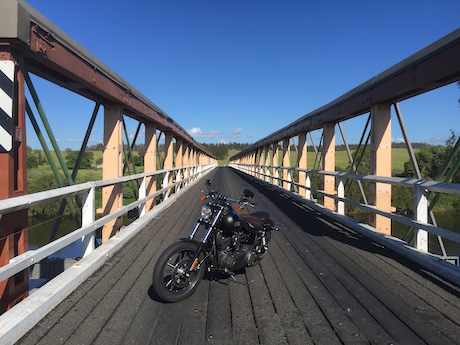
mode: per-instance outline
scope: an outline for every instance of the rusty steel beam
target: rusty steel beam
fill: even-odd
[[[376,104],[387,103],[392,104],[460,80],[460,29],[458,29],[416,53],[326,105],[307,114],[283,128],[258,141],[253,145],[231,158],[238,158],[256,149],[284,139],[293,137],[304,131],[308,132],[321,128],[328,123],[335,123],[370,112],[371,106]]]
[[[185,130],[163,111],[135,88],[71,38],[23,0],[2,0],[0,14],[0,45],[6,45],[24,55],[28,70],[41,77],[90,99],[102,103],[114,103],[123,104],[123,113],[141,122],[153,122],[159,130],[163,132],[172,133],[174,137],[179,138],[197,150],[215,158],[203,147],[192,138]]]

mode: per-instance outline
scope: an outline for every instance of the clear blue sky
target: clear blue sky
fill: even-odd
[[[329,102],[460,27],[460,0],[314,1],[248,0],[183,0],[119,1],[84,0],[74,1],[50,0],[28,0],[31,5],[154,102],[200,142],[254,142]],[[460,88],[455,84],[399,104],[412,142],[443,143],[449,137],[451,128],[460,135]],[[93,107],[93,103],[34,78],[42,102],[61,149],[80,147]],[[365,119],[358,119],[344,124],[348,143],[355,143],[359,141]],[[102,142],[102,111],[91,139],[91,143]],[[39,143],[30,125],[27,134],[28,145],[38,149]],[[392,136],[396,142],[402,137],[395,116],[392,121]],[[133,135],[137,124],[128,120],[129,133]],[[337,129],[337,143],[341,143],[340,134]]]

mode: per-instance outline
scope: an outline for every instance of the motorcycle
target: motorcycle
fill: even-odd
[[[248,198],[254,197],[254,193],[250,189],[245,189],[240,199],[230,198],[210,189],[211,181],[207,179],[206,184],[208,191],[201,196],[201,200],[212,199],[202,206],[200,217],[188,237],[184,238],[168,247],[160,256],[155,266],[153,274],[153,287],[158,296],[165,302],[176,302],[186,299],[195,292],[204,275],[206,268],[209,272],[214,271],[227,274],[236,281],[234,277],[235,273],[247,267],[257,265],[267,252],[272,231],[280,230],[275,225],[268,212],[264,211],[238,215],[232,206],[235,202],[240,212],[248,206],[255,207],[254,203],[249,202]],[[202,240],[198,241],[199,233],[203,233]]]

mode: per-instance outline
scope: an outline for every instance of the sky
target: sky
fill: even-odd
[[[256,142],[310,112],[328,103],[460,27],[460,0],[388,0],[384,1],[338,0],[305,1],[293,0],[143,0],[120,1],[84,0],[74,1],[52,0],[28,0],[27,2],[152,101],[191,134],[200,143]],[[460,136],[460,89],[456,83],[443,88],[399,103],[410,141],[443,144],[453,131]],[[80,149],[94,106],[93,102],[34,77],[34,83],[60,148]],[[367,116],[342,123],[348,144],[359,142]],[[103,143],[103,113],[101,109],[89,144]],[[41,147],[32,128],[28,124],[27,143],[33,148]],[[397,119],[392,115],[392,139],[397,142],[402,140]],[[138,123],[127,118],[126,122],[131,141]],[[343,143],[338,128],[336,144]],[[319,140],[320,133],[314,132],[314,139]],[[138,144],[144,140],[141,133]]]

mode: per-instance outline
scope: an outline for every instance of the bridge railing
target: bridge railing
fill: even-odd
[[[81,212],[82,226],[66,235],[34,250],[29,250],[22,254],[11,259],[8,264],[0,268],[0,281],[5,280],[24,270],[77,241],[82,241],[82,257],[86,257],[96,249],[96,231],[109,222],[121,217],[137,207],[139,219],[147,214],[146,203],[153,199],[166,200],[170,195],[179,191],[208,171],[217,165],[209,164],[166,169],[106,180],[94,181],[17,197],[4,200],[0,200],[0,214],[6,214],[22,210],[51,201],[60,200],[78,195],[83,195],[83,202]],[[105,187],[119,185],[131,181],[140,181],[138,199],[130,204],[121,207],[116,211],[96,219],[95,190]],[[162,188],[146,196],[148,178],[158,177],[163,181]],[[174,173],[176,177],[175,181],[169,178]]]
[[[403,224],[414,229],[414,237],[413,246],[422,251],[429,252],[428,233],[453,241],[460,244],[460,232],[454,231],[430,224],[428,220],[428,200],[427,196],[429,192],[460,195],[460,184],[429,181],[418,179],[355,174],[332,171],[305,169],[291,167],[247,164],[237,164],[231,163],[230,166],[245,173],[277,186],[300,197],[307,202],[311,202],[325,210],[313,196],[317,195],[334,199],[335,205],[333,213],[345,216],[345,204],[355,207],[367,212],[382,216]],[[347,197],[344,186],[345,180],[353,180],[365,183],[383,183],[413,189],[414,214],[412,219],[394,212],[389,212],[372,205],[362,203]],[[316,175],[336,177],[336,192],[332,194],[312,187],[311,178]],[[301,184],[295,180],[296,172],[302,172],[306,174],[305,184]],[[458,256],[441,255],[442,258],[458,265]],[[287,170],[287,178],[283,178],[282,170]]]

